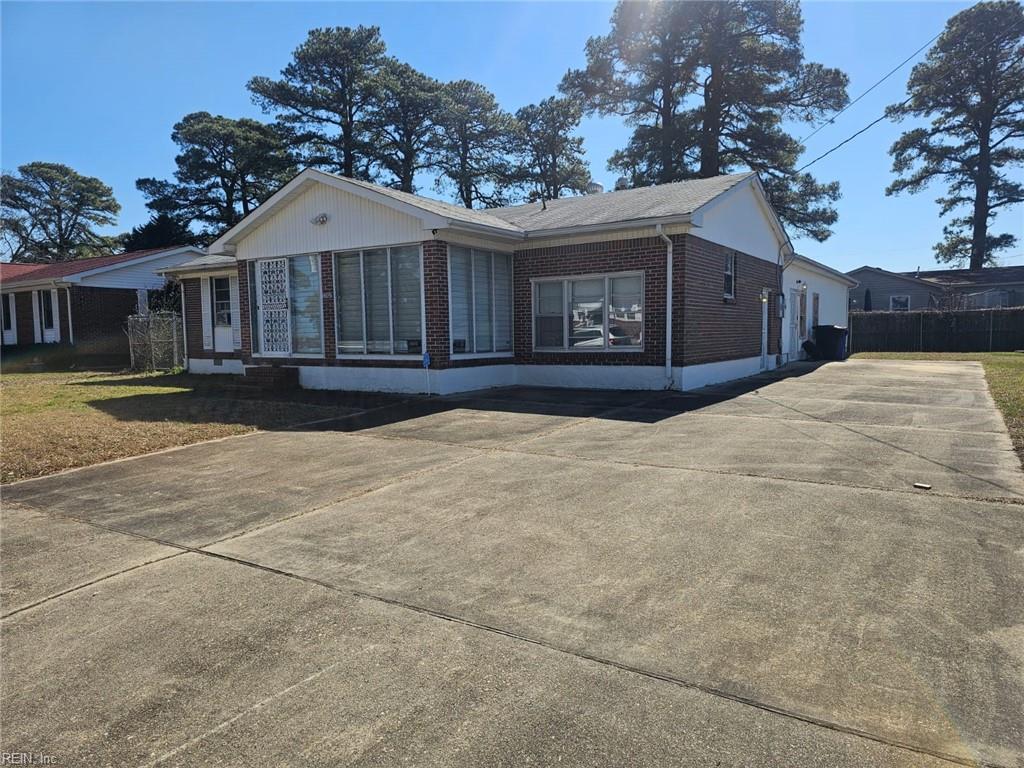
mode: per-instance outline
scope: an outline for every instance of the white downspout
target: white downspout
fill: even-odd
[[[666,245],[666,313],[665,336],[665,367],[666,389],[672,389],[674,384],[672,366],[673,322],[673,240],[662,232],[662,224],[656,224],[656,233]]]

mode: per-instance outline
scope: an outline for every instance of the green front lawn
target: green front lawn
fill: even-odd
[[[854,354],[853,358],[866,359],[926,360],[975,361],[982,363],[991,393],[1003,416],[1018,455],[1024,463],[1024,352],[964,353],[917,353],[875,352]]]

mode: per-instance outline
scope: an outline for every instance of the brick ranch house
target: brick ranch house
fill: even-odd
[[[756,373],[781,363],[782,262],[794,252],[755,174],[747,173],[486,210],[473,210],[307,168],[211,246],[208,255],[166,271],[182,281],[187,363],[191,372],[265,375],[267,366],[290,368],[307,388],[444,393],[511,385],[646,389],[688,389]],[[840,298],[845,318],[846,285]]]
[[[36,345],[65,345],[76,356],[128,357],[127,338],[123,330],[125,318],[147,304],[148,291],[161,289],[167,281],[159,270],[202,256],[203,251],[193,247],[175,247],[138,251],[103,257],[48,264],[0,264],[0,303],[2,307],[2,344],[5,357],[44,350]]]

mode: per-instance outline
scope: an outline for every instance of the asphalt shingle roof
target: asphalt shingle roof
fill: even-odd
[[[1024,266],[1009,266],[1007,267],[987,267],[981,270],[956,269],[916,271],[899,273],[905,276],[914,277],[931,282],[954,285],[986,285],[1024,282]]]
[[[638,188],[550,200],[543,206],[540,202],[503,208],[487,209],[488,214],[530,232],[540,232],[577,226],[590,226],[689,214],[754,174],[747,172]]]
[[[471,209],[426,197],[405,192],[355,179],[345,178],[345,181],[441,216],[458,219],[463,221],[506,230],[512,233],[522,233],[520,228],[492,215],[496,209],[481,210],[477,209]]]
[[[747,172],[645,187],[549,200],[543,206],[540,202],[492,209],[472,209],[346,177],[345,181],[441,216],[521,234],[605,224],[625,223],[636,220],[686,215],[691,213],[754,174]]]
[[[204,255],[160,271],[161,272],[170,274],[195,270],[210,269],[222,267],[231,267],[237,265],[236,259],[230,256],[222,255]]]

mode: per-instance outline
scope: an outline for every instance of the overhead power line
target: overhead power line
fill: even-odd
[[[898,71],[921,52],[935,41],[943,32],[940,31],[868,88],[844,107],[818,126],[808,135],[799,140],[801,144],[813,136],[828,125],[833,124],[838,117],[867,95],[886,80]]]
[[[887,118],[887,112],[883,114],[830,149],[818,156],[795,171],[795,173],[800,173],[809,167],[837,150],[868,130],[875,125]],[[1019,21],[1011,26],[1001,38],[992,41],[989,46],[995,45],[1011,37],[1018,27],[1024,24],[1024,21]],[[911,96],[904,100],[900,105],[902,107],[909,103],[913,97]]]

